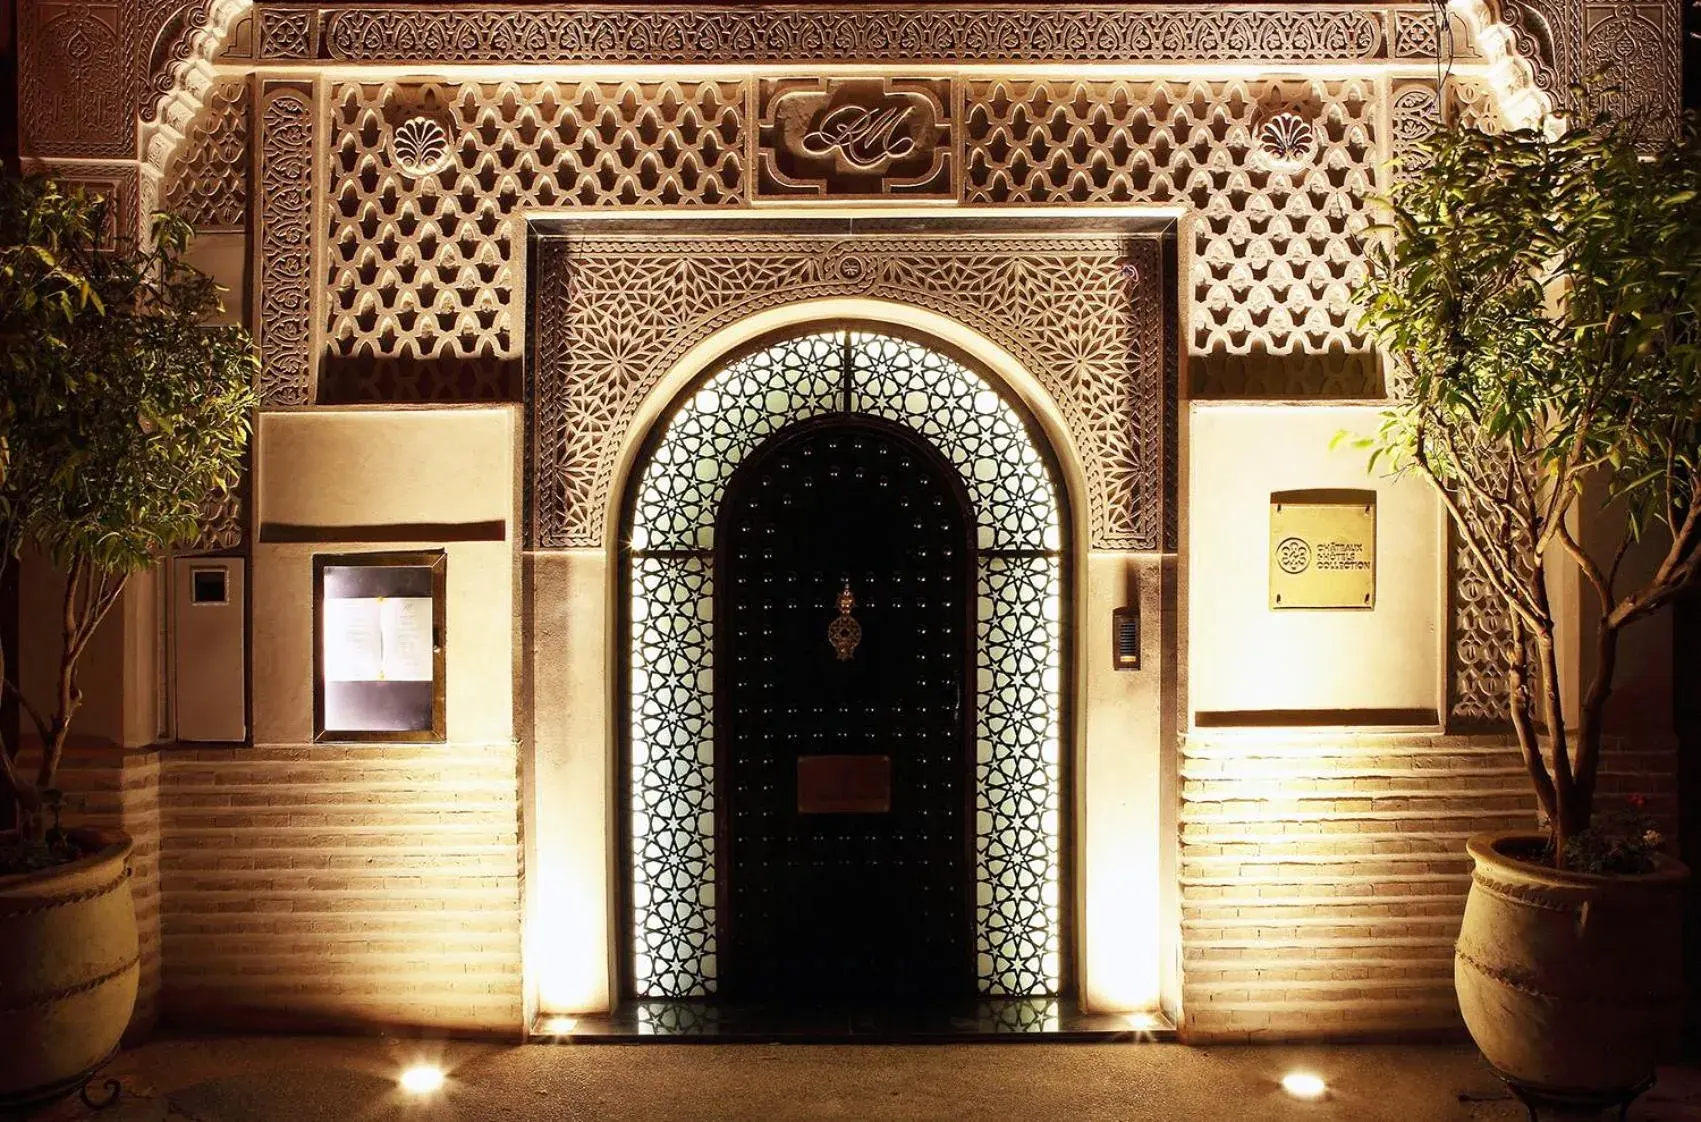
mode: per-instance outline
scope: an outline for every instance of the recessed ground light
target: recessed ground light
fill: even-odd
[[[1285,1092],[1293,1097],[1304,1100],[1319,1100],[1327,1094],[1328,1086],[1320,1076],[1307,1072],[1290,1072],[1282,1078],[1281,1084]]]
[[[545,1019],[542,1025],[544,1033],[554,1036],[562,1036],[570,1033],[576,1028],[577,1022],[576,1018],[568,1016],[552,1016]]]
[[[442,1069],[436,1065],[422,1063],[411,1066],[403,1071],[399,1079],[401,1088],[411,1094],[422,1095],[433,1093],[441,1089],[445,1082],[445,1075]]]
[[[1159,1026],[1158,1018],[1152,1013],[1148,1012],[1135,1012],[1127,1015],[1126,1020],[1131,1029],[1142,1032],[1150,1032],[1156,1030]]]

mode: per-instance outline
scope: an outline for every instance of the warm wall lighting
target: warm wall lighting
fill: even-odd
[[[1281,1084],[1285,1092],[1296,1098],[1309,1101],[1322,1099],[1328,1091],[1327,1085],[1320,1076],[1307,1072],[1290,1072],[1282,1078]]]
[[[411,1094],[424,1095],[433,1093],[441,1089],[445,1082],[445,1074],[441,1068],[433,1064],[423,1063],[411,1066],[403,1071],[399,1079],[401,1088]]]
[[[563,1036],[572,1032],[577,1027],[577,1019],[569,1016],[550,1016],[543,1021],[542,1028],[545,1034],[553,1036]]]

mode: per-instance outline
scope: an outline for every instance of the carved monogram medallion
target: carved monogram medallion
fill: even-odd
[[[853,78],[764,79],[759,86],[755,198],[954,198],[952,86],[950,79]]]

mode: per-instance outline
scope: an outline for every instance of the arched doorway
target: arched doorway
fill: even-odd
[[[777,940],[792,940],[784,970],[794,977],[837,967],[866,979],[889,967],[881,989],[917,993],[944,985],[987,996],[1051,995],[1066,988],[1062,744],[1067,516],[1051,459],[1023,416],[989,379],[943,348],[880,329],[845,327],[769,339],[725,360],[679,402],[638,463],[627,506],[627,734],[623,767],[630,995],[641,998],[704,997],[769,985],[746,966]],[[897,532],[854,544],[872,596],[888,599],[897,568],[959,531],[965,556],[927,577],[948,584],[957,571],[966,585],[931,606],[941,620],[958,604],[965,784],[961,792],[961,916],[942,906],[926,933],[901,925],[858,959],[849,943],[815,927],[813,945],[782,915],[748,947],[739,941],[759,909],[738,876],[741,863],[784,846],[824,849],[863,841],[847,872],[889,869],[953,834],[939,801],[929,805],[940,834],[921,840],[872,809],[799,811],[799,800],[857,796],[899,806],[900,768],[867,737],[888,735],[905,700],[887,694],[855,729],[866,751],[809,752],[796,745],[845,743],[823,700],[782,732],[755,728],[737,707],[761,707],[761,692],[801,687],[731,672],[727,660],[788,658],[785,644],[820,655],[841,589],[740,600],[736,551],[754,535],[787,536],[787,550],[751,559],[751,574],[831,570],[832,518],[849,502],[868,502],[862,537],[901,508],[847,483],[825,502],[803,494],[803,452],[834,459],[842,478],[866,457],[908,457],[901,490],[912,504],[954,498],[962,510],[925,544]],[[739,783],[776,785],[764,810],[778,825],[741,834]],[[748,775],[739,771],[752,734],[784,739],[788,746]],[[943,872],[885,899],[887,909],[914,893],[952,893]],[[790,507],[757,498],[763,481],[792,495]],[[947,656],[936,634],[909,655]],[[787,625],[752,623],[762,612],[787,614]],[[881,757],[887,769],[869,759],[799,761],[799,757]],[[948,707],[944,689],[915,705]],[[735,633],[741,619],[756,630],[741,642]],[[949,734],[936,728],[927,743],[944,745]],[[894,570],[875,581],[867,573],[877,565]]]

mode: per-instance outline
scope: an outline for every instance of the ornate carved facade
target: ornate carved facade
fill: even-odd
[[[765,235],[578,236],[546,239],[539,250],[537,302],[540,328],[532,389],[533,538],[538,548],[602,546],[616,457],[641,403],[679,357],[713,332],[765,309],[805,298],[867,296],[936,311],[981,332],[1013,353],[1058,401],[1087,471],[1089,536],[1094,548],[1162,550],[1172,480],[1166,479],[1166,400],[1175,390],[1166,374],[1162,316],[1163,260],[1157,239],[1114,234],[859,234],[774,231]]]
[[[1677,0],[1452,0],[1441,13],[1424,3],[1040,4],[919,3],[592,5],[514,0],[20,0],[20,120],[27,163],[110,195],[116,235],[136,232],[159,202],[189,215],[210,239],[262,351],[260,390],[267,408],[331,428],[350,415],[324,406],[513,403],[517,410],[423,410],[432,421],[499,418],[478,465],[515,464],[474,522],[436,523],[434,509],[369,524],[499,534],[506,555],[480,578],[512,595],[514,636],[484,598],[455,600],[456,626],[476,615],[514,655],[460,714],[512,687],[461,747],[480,784],[509,785],[516,771],[598,795],[621,788],[554,757],[607,691],[532,707],[538,659],[604,650],[606,627],[560,593],[608,558],[621,456],[662,383],[692,348],[741,320],[810,298],[860,298],[949,318],[1008,353],[1056,405],[1082,539],[1097,552],[1036,600],[1067,599],[1088,656],[1047,667],[1089,705],[1138,694],[1089,752],[1086,721],[1061,720],[1059,757],[1118,761],[1078,786],[1102,810],[1082,822],[1173,826],[1171,806],[1136,804],[1134,755],[1189,812],[1182,854],[1188,954],[1154,944],[1151,958],[1188,962],[1189,984],[1238,993],[1251,1031],[1280,1003],[1332,1027],[1344,1023],[1303,974],[1317,951],[1300,939],[1252,991],[1244,990],[1247,914],[1216,916],[1227,888],[1307,894],[1330,860],[1421,866],[1422,930],[1402,935],[1379,905],[1348,920],[1402,947],[1383,994],[1405,990],[1404,964],[1456,903],[1436,889],[1461,816],[1366,798],[1365,832],[1414,822],[1422,844],[1397,855],[1363,832],[1364,852],[1338,858],[1335,806],[1315,812],[1331,830],[1265,833],[1279,852],[1243,859],[1231,830],[1263,830],[1269,775],[1303,768],[1310,783],[1339,763],[1345,799],[1363,774],[1392,774],[1438,804],[1459,798],[1420,745],[1361,766],[1315,729],[1241,775],[1245,745],[1184,744],[1202,712],[1183,687],[1205,630],[1176,605],[1229,592],[1196,580],[1179,522],[1182,474],[1199,479],[1202,418],[1253,415],[1267,436],[1372,407],[1386,395],[1381,365],[1355,330],[1351,296],[1377,194],[1414,170],[1412,148],[1444,118],[1491,130],[1537,124],[1570,84],[1609,62],[1633,105],[1676,104]],[[1417,707],[1294,711],[1434,715],[1435,734],[1500,725],[1506,619],[1466,559],[1427,524],[1413,539],[1448,571],[1411,617],[1426,646]],[[309,583],[252,525],[271,459],[237,494],[208,507],[201,549],[245,554],[258,594],[245,607],[255,644],[301,640],[310,625],[276,607]],[[1143,677],[1103,676],[1102,606],[1144,611]],[[270,701],[280,768],[326,758],[296,721],[309,671]],[[502,862],[518,854],[519,792],[509,790],[488,835]],[[1166,872],[1101,866],[1069,889],[1088,892]],[[463,591],[491,538],[448,542]],[[1155,837],[1099,836],[1082,853],[1159,852]],[[605,684],[622,671],[592,659],[558,680]],[[1217,456],[1279,459],[1218,431]],[[1515,794],[1495,793],[1487,825],[1523,812]],[[1225,644],[1286,656],[1292,634],[1262,646],[1238,634]],[[490,1000],[457,991],[418,999],[445,1007]],[[295,532],[355,533],[304,515]],[[1132,734],[1120,722],[1140,705],[1152,724]],[[254,698],[289,675],[250,674]],[[1260,477],[1240,523],[1263,515]],[[1335,660],[1377,644],[1355,632]],[[519,915],[512,877],[493,890]],[[1215,718],[1275,713],[1223,704]],[[513,755],[490,764],[484,736]],[[1221,979],[1198,982],[1220,949]],[[226,760],[193,761],[218,781]],[[383,875],[411,876],[408,853]]]
[[[200,232],[246,230],[248,215],[248,171],[250,148],[250,84],[244,77],[223,80],[209,90],[203,111],[195,118],[167,176],[165,207],[189,219]]]
[[[1184,209],[1192,215],[1187,337],[1194,394],[1227,397],[1370,396],[1380,391],[1379,367],[1352,329],[1349,291],[1360,267],[1353,240],[1364,225],[1382,144],[1374,85],[1368,80],[1143,82],[965,78],[852,86],[842,106],[843,82],[789,86],[782,92],[816,120],[844,110],[928,120],[926,140],[899,137],[908,155],[879,174],[844,165],[811,171],[807,127],[786,132],[773,122],[780,91],[749,79],[707,82],[346,84],[332,92],[328,293],[322,401],[512,398],[517,386],[516,215],[582,207],[739,207],[798,198],[954,199],[971,206],[1127,205]],[[395,136],[414,123],[438,136],[438,163],[425,172],[396,158]],[[1271,127],[1282,121],[1306,141],[1283,157],[1272,154]]]

